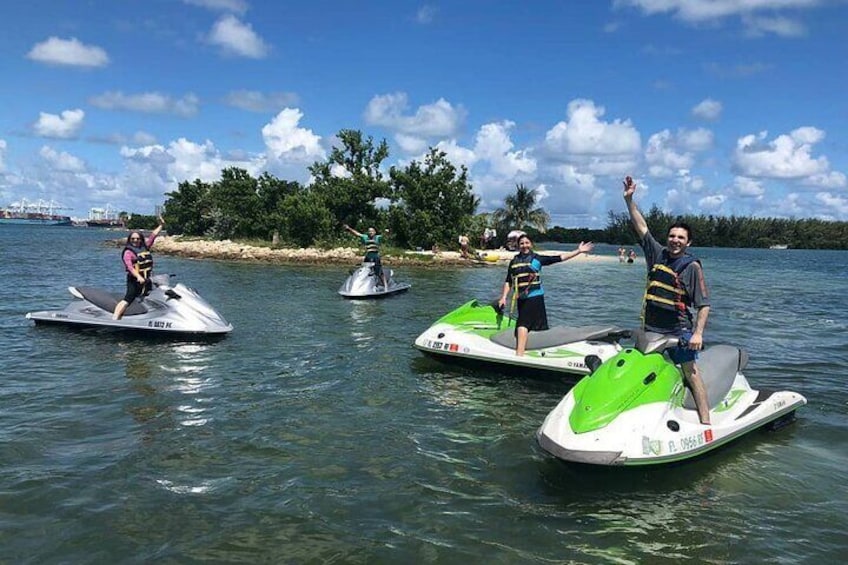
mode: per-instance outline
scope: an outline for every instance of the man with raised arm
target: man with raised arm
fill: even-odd
[[[693,394],[700,422],[706,425],[711,424],[706,388],[700,376],[696,362],[699,350],[703,349],[703,335],[710,310],[709,296],[700,261],[686,252],[693,240],[692,228],[683,221],[675,222],[668,228],[666,246],[661,245],[650,232],[644,218],[633,199],[637,186],[629,175],[624,181],[624,197],[633,227],[639,238],[639,242],[644,252],[648,273],[648,281],[643,303],[643,326],[646,331],[675,335],[682,338],[685,345],[681,345],[670,351],[670,358],[680,366]]]

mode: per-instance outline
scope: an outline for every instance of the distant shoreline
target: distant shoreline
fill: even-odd
[[[350,264],[360,262],[364,253],[359,247],[342,247],[330,249],[306,248],[278,248],[254,246],[228,240],[218,241],[196,238],[184,238],[180,236],[161,236],[157,238],[153,249],[154,253],[190,258],[276,264]],[[504,249],[473,252],[472,258],[463,259],[458,251],[442,251],[435,253],[428,251],[406,251],[402,255],[392,254],[381,254],[382,262],[387,265],[407,265],[438,268],[446,265],[471,267],[486,266],[505,266],[516,253]],[[583,254],[571,260],[581,261],[619,262],[616,256]],[[542,255],[552,253],[549,251],[539,251]],[[119,244],[123,246],[124,240],[119,240]]]

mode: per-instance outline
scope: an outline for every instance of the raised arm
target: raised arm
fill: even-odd
[[[576,250],[566,253],[561,254],[560,257],[563,262],[573,258],[583,253],[588,253],[592,251],[595,245],[591,242],[581,242]]]
[[[361,237],[362,234],[346,224],[343,224],[344,229],[348,231],[357,237]]]
[[[155,237],[159,235],[165,224],[165,221],[161,215],[160,215],[158,219],[159,219],[159,223],[157,226],[153,231],[151,235]]]
[[[636,185],[629,175],[623,182],[624,188],[624,199],[627,206],[633,227],[637,234],[640,240],[644,237],[648,230],[647,224],[644,218],[633,199],[633,196],[636,190]]]

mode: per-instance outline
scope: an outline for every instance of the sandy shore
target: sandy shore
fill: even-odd
[[[256,247],[228,240],[218,241],[177,236],[159,236],[156,241],[153,249],[155,253],[193,258],[280,264],[293,263],[314,264],[357,263],[361,258],[363,253],[360,247],[342,247],[331,249],[303,248],[282,248]],[[444,251],[435,253],[428,251],[409,251],[402,254],[382,254],[383,263],[389,265],[413,265],[438,267],[446,265],[467,266],[505,266],[516,253],[503,249],[480,252],[472,259],[463,259],[458,251]],[[571,260],[578,261],[602,261],[617,262],[617,257],[601,255],[585,254]],[[540,251],[540,254],[547,254],[551,251]],[[124,239],[118,243],[123,246]]]

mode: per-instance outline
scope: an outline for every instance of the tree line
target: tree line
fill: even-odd
[[[444,152],[431,147],[422,161],[415,160],[402,167],[392,166],[385,175],[381,166],[390,154],[385,139],[378,143],[356,130],[341,130],[337,136],[341,145],[332,149],[326,160],[314,162],[309,168],[312,179],[308,185],[276,178],[267,172],[254,179],[246,170],[234,167],[223,169],[220,180],[208,184],[199,179],[180,182],[175,191],[166,194],[165,210],[168,232],[219,239],[254,239],[275,242],[282,246],[331,247],[350,240],[341,225],[348,224],[363,233],[371,225],[380,231],[389,227],[392,245],[403,248],[456,248],[459,234],[469,234],[473,246],[486,227],[494,227],[498,234],[495,245],[503,245],[510,229],[523,229],[536,241],[574,242],[587,241],[617,245],[636,245],[636,239],[627,213],[608,212],[607,226],[603,229],[548,227],[550,216],[538,203],[538,192],[520,183],[504,201],[504,206],[491,213],[478,214],[479,198],[474,195],[466,167],[454,167]],[[663,236],[671,223],[679,219],[691,225],[696,247],[766,247],[785,244],[793,248],[848,249],[848,223],[808,219],[789,219],[702,215],[673,216],[654,206],[644,215],[651,232]],[[133,229],[155,225],[155,217],[133,216]]]
[[[175,191],[167,194],[165,218],[171,234],[201,235],[217,239],[257,239],[278,241],[280,245],[309,246],[332,246],[349,237],[340,226],[348,224],[363,233],[372,225],[380,231],[389,227],[393,244],[402,247],[429,247],[457,240],[458,233],[474,229],[474,216],[480,200],[473,193],[466,167],[457,168],[448,160],[444,152],[431,148],[422,161],[415,160],[404,167],[391,167],[387,175],[382,174],[381,164],[389,155],[387,141],[377,142],[355,130],[341,130],[338,135],[341,147],[334,147],[326,160],[313,163],[309,168],[312,179],[309,185],[278,179],[267,172],[255,179],[246,171],[235,167],[223,169],[220,181],[209,183],[198,180],[181,182]]]

